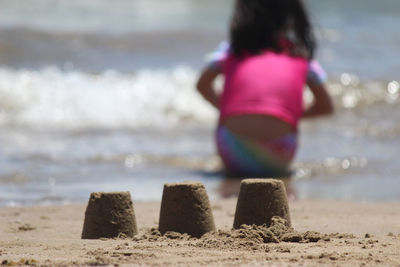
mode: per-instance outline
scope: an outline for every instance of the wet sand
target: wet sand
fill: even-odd
[[[167,266],[318,266],[400,266],[400,203],[367,204],[350,202],[303,200],[289,204],[292,226],[298,232],[316,231],[326,236],[316,242],[293,242],[265,243],[250,236],[243,236],[231,232],[236,204],[236,199],[211,201],[216,227],[221,230],[219,234],[211,234],[206,238],[198,239],[176,234],[169,234],[165,237],[158,237],[154,230],[158,225],[160,203],[134,203],[139,235],[135,238],[81,240],[86,205],[4,208],[0,208],[0,263],[7,265],[25,265],[58,266],[62,265]]]

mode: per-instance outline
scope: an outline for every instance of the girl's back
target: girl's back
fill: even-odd
[[[222,63],[222,72],[225,77],[225,84],[220,103],[221,123],[223,123],[234,132],[243,132],[243,128],[246,128],[247,136],[257,138],[264,132],[263,139],[267,139],[274,138],[277,133],[284,134],[290,131],[295,131],[303,110],[302,103],[302,99],[303,89],[307,74],[308,68],[308,63],[304,58],[291,56],[267,51],[257,55],[251,55],[238,58],[231,53]],[[254,131],[249,129],[257,129]]]

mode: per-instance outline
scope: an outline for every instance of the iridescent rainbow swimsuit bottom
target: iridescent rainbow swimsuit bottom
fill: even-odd
[[[280,138],[269,141],[263,141],[250,139],[233,133],[228,129],[222,125],[217,128],[216,139],[219,154],[225,166],[227,174],[227,178],[278,178],[289,177],[291,173],[289,168],[295,154],[297,146],[297,136],[294,132]]]

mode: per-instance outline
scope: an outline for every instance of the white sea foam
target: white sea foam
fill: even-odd
[[[22,126],[31,128],[58,129],[89,129],[94,128],[119,129],[123,128],[132,129],[149,126],[162,127],[171,127],[188,122],[206,124],[214,123],[217,118],[217,112],[195,91],[195,83],[199,73],[191,67],[181,66],[169,69],[142,69],[132,73],[123,73],[110,70],[96,74],[74,70],[62,70],[56,67],[50,67],[39,70],[17,70],[5,67],[0,67],[0,125],[7,126]],[[334,99],[337,111],[364,107],[381,103],[399,103],[398,81],[378,81],[360,82],[359,78],[352,74],[343,74],[335,80],[331,80],[328,87]],[[306,103],[312,101],[311,95],[306,91],[305,98]]]
[[[17,70],[6,68],[0,68],[0,124],[45,128],[77,129],[82,128],[133,128],[147,126],[172,126],[187,121],[210,123],[216,119],[216,113],[201,97],[194,88],[197,72],[187,67],[179,67],[169,70],[140,70],[132,74],[124,74],[113,71],[108,71],[98,74],[93,74],[76,71],[63,71],[55,67],[50,67],[39,71]]]

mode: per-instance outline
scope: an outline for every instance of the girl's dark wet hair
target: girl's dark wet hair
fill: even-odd
[[[240,56],[246,53],[256,54],[261,52],[262,50],[269,49],[279,53],[287,50],[288,46],[283,44],[288,38],[293,45],[290,49],[291,54],[308,58],[314,57],[314,51],[316,46],[315,39],[309,19],[303,4],[301,0],[237,0],[235,10],[231,21],[230,34],[230,39],[233,52],[236,56]]]

